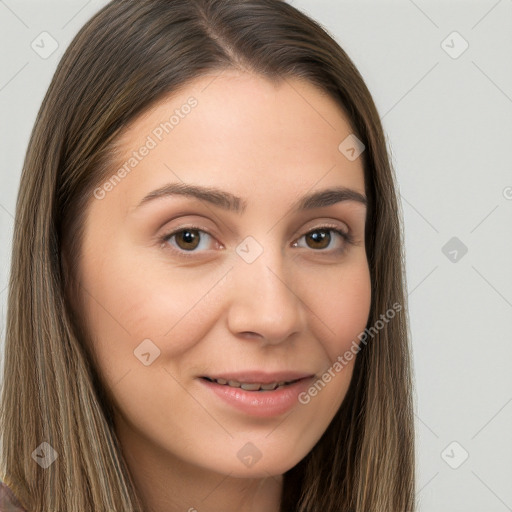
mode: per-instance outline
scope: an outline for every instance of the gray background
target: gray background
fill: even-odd
[[[419,510],[424,512],[445,511],[512,512],[512,394],[511,349],[512,291],[512,169],[510,151],[512,136],[512,0],[451,1],[403,0],[399,1],[293,0],[292,4],[314,17],[333,35],[357,65],[371,91],[382,118],[398,181],[405,225],[408,288],[415,378]],[[38,109],[61,55],[80,27],[104,4],[103,0],[28,1],[0,0],[0,131],[0,289],[2,356],[13,219],[19,178],[29,135]],[[52,55],[43,59],[30,45],[46,30],[60,45]]]

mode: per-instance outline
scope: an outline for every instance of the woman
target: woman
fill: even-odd
[[[62,58],[39,113],[28,149],[18,197],[9,294],[2,403],[2,479],[29,511],[297,511],[409,511],[414,509],[414,460],[412,390],[398,203],[382,127],[372,98],[355,66],[335,41],[316,22],[280,0],[113,0],[83,27]]]

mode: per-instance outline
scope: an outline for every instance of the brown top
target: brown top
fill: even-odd
[[[4,482],[0,481],[0,512],[27,512],[21,505],[12,491]]]

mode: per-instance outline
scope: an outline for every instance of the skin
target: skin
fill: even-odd
[[[88,208],[80,269],[83,313],[103,381],[115,405],[115,427],[131,473],[149,511],[248,512],[278,512],[283,474],[305,457],[326,430],[347,393],[355,358],[307,405],[298,403],[285,414],[269,418],[254,418],[218,400],[197,377],[232,370],[297,370],[321,375],[365,328],[370,308],[370,278],[364,243],[366,206],[351,200],[300,213],[290,209],[302,195],[333,186],[345,186],[365,195],[362,158],[350,162],[337,147],[352,131],[341,108],[314,85],[290,78],[276,86],[265,79],[249,73],[228,70],[198,79],[164,100],[129,126],[119,138],[119,166],[143,145],[154,129],[193,95],[199,103],[130,173],[100,200],[93,197]],[[146,194],[166,184],[182,182],[217,187],[244,198],[248,206],[242,215],[190,197],[169,195],[136,208]],[[349,244],[331,230],[329,240],[317,246],[306,235],[328,223],[352,234],[355,243]],[[264,248],[262,254],[250,265],[236,253],[236,248],[249,234]],[[161,354],[147,367],[133,353],[144,339],[151,339]],[[257,447],[262,457],[250,467],[242,463],[236,453],[249,441]],[[162,237],[182,227],[199,225],[200,244],[189,243],[180,233],[162,243]],[[192,246],[192,258],[180,256]]]

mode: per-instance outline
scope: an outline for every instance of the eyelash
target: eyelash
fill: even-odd
[[[172,246],[168,243],[172,237],[186,230],[196,230],[206,234],[211,237],[214,238],[208,231],[198,226],[191,225],[189,226],[182,226],[169,233],[163,235],[159,240],[160,244],[168,248],[179,256],[186,258],[196,258],[197,256],[194,251],[185,251]],[[302,235],[299,239],[307,235],[317,231],[331,231],[337,233],[343,239],[346,244],[350,245],[354,245],[354,238],[350,233],[343,231],[335,226],[329,225],[323,225],[308,231]],[[315,252],[333,252],[341,255],[346,251],[347,247],[340,248],[342,249],[334,250],[318,249],[320,250],[311,249]]]

